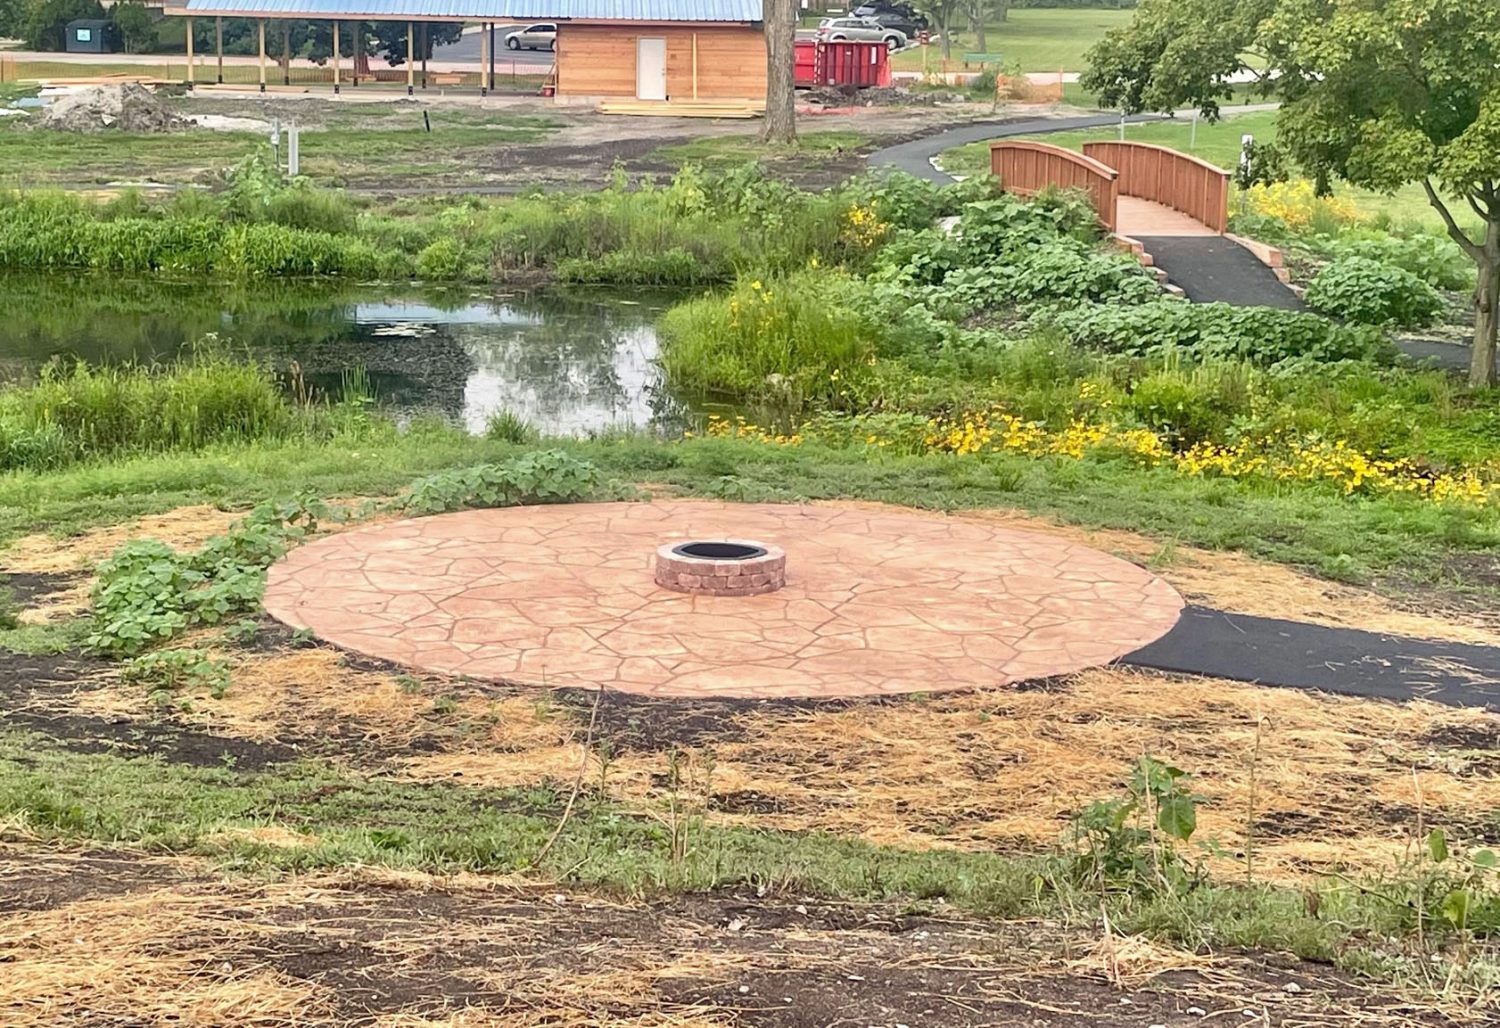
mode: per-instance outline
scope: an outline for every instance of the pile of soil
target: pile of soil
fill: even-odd
[[[190,123],[174,114],[147,88],[137,83],[92,87],[57,99],[45,109],[36,120],[36,124],[46,129],[82,133],[93,133],[111,130],[139,133],[160,133],[190,128]]]
[[[859,88],[851,86],[825,86],[810,90],[806,97],[810,103],[831,107],[858,106],[871,107],[902,106],[933,106],[946,103],[962,102],[966,99],[962,94],[936,91],[915,91],[900,87],[875,87]]]

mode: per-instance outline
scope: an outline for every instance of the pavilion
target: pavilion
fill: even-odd
[[[766,92],[766,61],[761,0],[189,0],[184,4],[167,4],[166,13],[188,19],[189,83],[193,82],[193,19],[213,17],[220,79],[222,83],[223,18],[251,19],[257,23],[261,92],[266,90],[266,24],[275,20],[328,21],[333,28],[332,85],[337,93],[345,82],[345,56],[340,53],[341,39],[351,27],[356,39],[368,22],[407,22],[406,88],[409,95],[415,89],[416,25],[425,22],[479,23],[481,27],[480,93],[494,89],[495,27],[540,22],[558,24],[551,88],[559,102],[639,101],[649,105],[763,105]],[[348,61],[349,83],[359,85],[359,63]]]

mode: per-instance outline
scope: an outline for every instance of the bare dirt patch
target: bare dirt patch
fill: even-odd
[[[364,871],[258,883],[209,877],[162,882],[160,869],[145,865],[43,905],[0,916],[0,1015],[17,1028],[70,1024],[294,1025],[473,1028],[707,1026],[943,1025],[1128,1026],[1193,1023],[1212,1015],[1269,1025],[1407,1025],[1451,1023],[1438,1013],[1364,987],[1313,965],[1173,952],[1133,938],[1090,939],[1035,925],[989,925],[890,909],[721,894],[686,896],[655,904],[623,903],[574,892],[516,888],[501,882]]]

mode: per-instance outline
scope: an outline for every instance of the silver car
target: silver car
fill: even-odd
[[[506,47],[514,52],[523,49],[536,50],[555,50],[557,27],[555,23],[539,23],[510,32],[504,38]]]
[[[906,35],[898,30],[887,28],[872,19],[847,17],[843,18],[826,18],[819,23],[817,38],[831,41],[842,40],[883,42],[888,50],[895,51],[909,44]]]

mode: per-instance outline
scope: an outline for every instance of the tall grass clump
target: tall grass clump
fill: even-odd
[[[286,397],[268,369],[218,356],[206,356],[167,366],[93,367],[82,363],[49,365],[36,384],[11,386],[0,392],[0,469],[56,467],[87,458],[133,452],[193,449],[219,442],[240,442],[284,438],[303,430],[309,421]]]
[[[127,273],[171,272],[241,276],[336,275],[367,277],[399,272],[409,263],[403,254],[383,250],[355,236],[290,226],[271,222],[243,223],[175,208],[151,209],[150,215],[109,217],[101,205],[73,196],[10,192],[0,195],[0,267],[31,270],[93,269]]]
[[[861,318],[838,300],[838,293],[850,283],[837,273],[808,272],[793,277],[739,280],[731,292],[681,304],[668,311],[659,326],[664,343],[661,361],[672,382],[689,390],[775,406],[791,414],[810,406],[847,407],[857,401],[873,377],[874,346]]]

